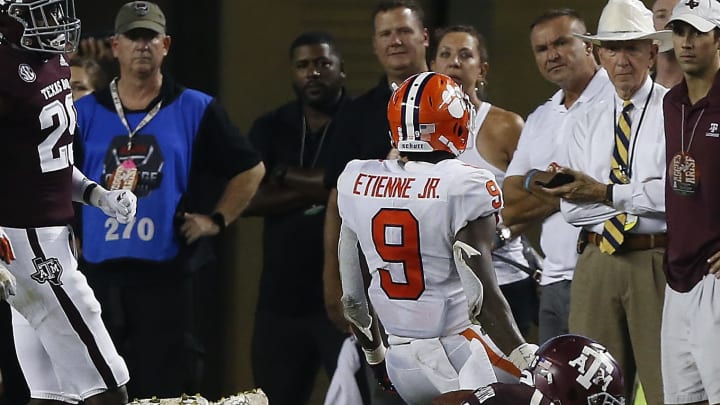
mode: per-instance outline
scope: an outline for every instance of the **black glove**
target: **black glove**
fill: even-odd
[[[375,378],[378,383],[383,390],[389,392],[393,393],[397,393],[397,392],[388,375],[387,372],[385,360],[379,363],[374,365],[370,365]]]

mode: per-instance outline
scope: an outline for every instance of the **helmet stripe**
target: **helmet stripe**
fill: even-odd
[[[420,134],[419,112],[422,93],[425,87],[434,73],[432,72],[425,72],[416,76],[412,83],[408,87],[403,99],[401,115],[401,125],[403,129],[403,135],[406,140],[416,140],[415,134]]]

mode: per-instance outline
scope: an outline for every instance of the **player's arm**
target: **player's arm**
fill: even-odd
[[[347,226],[341,224],[338,245],[339,268],[342,286],[342,302],[345,318],[349,321],[353,333],[362,347],[365,357],[381,387],[386,390],[395,391],[387,375],[385,363],[385,346],[381,338],[381,334],[377,316],[369,304],[366,293],[365,282],[359,256],[357,235]]]
[[[116,218],[119,223],[126,224],[130,222],[134,219],[137,209],[137,197],[129,190],[108,190],[95,182],[87,178],[77,167],[73,166],[72,179],[72,197],[73,201],[93,206],[99,208],[108,216]]]
[[[480,323],[500,349],[517,368],[523,369],[529,364],[537,347],[526,343],[517,326],[508,303],[498,285],[491,257],[491,247],[495,234],[496,221],[494,216],[486,216],[471,221],[456,234],[455,242],[453,248],[458,272],[463,268],[470,269],[481,285],[483,291],[482,295],[481,310],[475,319]]]

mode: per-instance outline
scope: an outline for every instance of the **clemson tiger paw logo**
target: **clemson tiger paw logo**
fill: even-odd
[[[465,105],[463,101],[466,96],[458,86],[450,84],[447,84],[445,89],[442,94],[442,98],[443,102],[441,105],[446,104],[448,105],[448,111],[452,117],[457,119],[461,118],[464,114],[466,110]]]

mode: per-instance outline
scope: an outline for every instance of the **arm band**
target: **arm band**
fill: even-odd
[[[85,189],[82,196],[82,199],[85,204],[91,205],[90,199],[92,192],[99,185],[96,183],[90,183]]]
[[[524,180],[524,189],[529,192],[531,192],[530,185],[532,178],[536,173],[540,172],[540,170],[536,169],[532,169],[526,173]]]
[[[369,350],[364,348],[363,349],[364,354],[367,361],[369,365],[375,365],[381,363],[385,359],[385,355],[386,349],[382,341],[377,348]]]
[[[88,179],[77,167],[73,167],[72,178],[72,199],[73,201],[91,205],[91,192],[99,185],[93,181]]]

